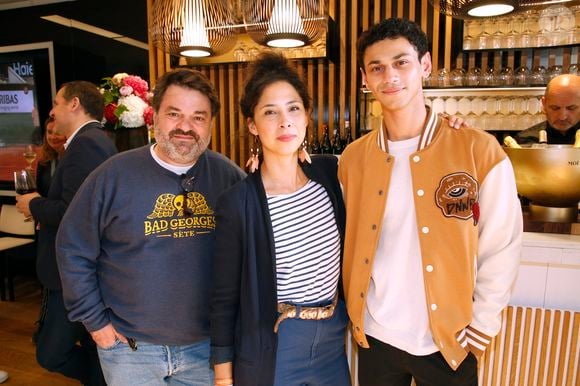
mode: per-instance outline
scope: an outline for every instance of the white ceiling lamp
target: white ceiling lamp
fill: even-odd
[[[521,0],[429,0],[432,5],[438,5],[440,12],[446,15],[461,19],[480,17],[488,17],[501,15],[516,11],[520,7]]]
[[[285,48],[299,47],[312,44],[325,32],[328,25],[328,5],[326,0],[257,0],[242,2],[242,12],[246,30],[251,39],[259,44],[272,47]]]
[[[268,46],[280,48],[302,47],[308,41],[308,37],[305,32],[303,24],[298,7],[295,0],[276,0],[274,6],[273,12],[268,24],[268,29],[265,38],[265,42]]]
[[[179,51],[181,55],[191,57],[203,57],[210,56],[212,53],[211,47],[208,38],[208,34],[205,28],[204,13],[205,9],[202,0],[192,0],[194,1],[187,2],[183,11],[183,30],[179,47]]]
[[[194,57],[203,57],[213,55],[219,55],[230,50],[234,46],[239,30],[239,24],[235,19],[235,13],[231,1],[225,0],[157,0],[153,2],[151,29],[151,34],[154,45],[166,52],[175,55]]]
[[[510,4],[503,3],[497,2],[499,3],[494,3],[476,6],[470,8],[467,12],[469,16],[478,17],[487,17],[503,15],[513,11],[515,7]]]

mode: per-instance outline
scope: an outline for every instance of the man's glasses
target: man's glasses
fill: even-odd
[[[180,184],[182,189],[183,201],[183,212],[184,216],[188,217],[193,215],[193,210],[188,204],[188,193],[193,192],[195,176],[188,177],[186,174],[181,174],[181,180]]]

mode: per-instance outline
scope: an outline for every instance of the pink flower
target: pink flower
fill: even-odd
[[[142,98],[146,97],[148,89],[148,85],[147,82],[138,76],[129,75],[123,79],[123,83],[125,86],[129,86],[133,88],[135,94]]]
[[[125,85],[120,88],[119,91],[122,96],[127,96],[132,94],[133,92],[133,88],[130,86]]]

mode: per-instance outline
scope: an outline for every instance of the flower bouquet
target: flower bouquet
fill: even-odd
[[[105,117],[105,126],[116,130],[120,128],[134,128],[153,125],[153,110],[149,102],[150,96],[149,87],[147,82],[138,76],[130,75],[126,73],[118,73],[112,77],[104,78],[100,88],[100,91],[104,98],[105,109],[104,113]]]

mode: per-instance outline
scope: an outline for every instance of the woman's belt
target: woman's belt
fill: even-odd
[[[274,332],[277,334],[280,323],[284,320],[290,318],[294,318],[306,320],[317,320],[330,319],[333,315],[338,298],[338,294],[336,294],[333,299],[330,305],[318,307],[306,307],[285,303],[279,303],[277,308],[279,315],[274,326]]]

